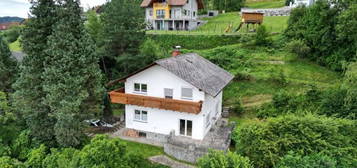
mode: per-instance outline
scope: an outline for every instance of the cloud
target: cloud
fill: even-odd
[[[29,10],[31,6],[28,0],[0,0],[0,17],[3,16],[17,16],[27,18],[28,16]],[[91,7],[103,4],[108,0],[81,0],[81,6],[85,9],[91,8]]]

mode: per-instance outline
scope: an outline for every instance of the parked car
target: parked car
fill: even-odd
[[[113,128],[114,126],[110,124],[100,120],[85,120],[86,124],[87,123],[92,127],[104,127]]]

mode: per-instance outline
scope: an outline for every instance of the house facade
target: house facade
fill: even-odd
[[[292,7],[295,7],[305,5],[303,6],[308,6],[312,5],[315,1],[316,0],[294,0],[294,1],[290,3],[291,8]]]
[[[206,134],[221,116],[222,108],[222,89],[234,78],[231,74],[196,54],[192,53],[190,54],[184,54],[164,59],[159,60],[137,72],[119,80],[125,83],[125,88],[110,92],[111,102],[116,103],[125,104],[125,127],[134,131],[137,136],[166,141],[159,137],[167,137],[170,135],[178,136],[196,140],[203,140]]]
[[[203,0],[145,0],[141,3],[141,7],[145,8],[146,21],[148,24],[148,29],[161,30],[193,30],[202,22],[198,20],[198,10],[203,8]]]

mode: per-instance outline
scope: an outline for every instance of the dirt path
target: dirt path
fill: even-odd
[[[153,162],[168,166],[172,168],[194,168],[196,167],[187,164],[176,161],[164,155],[158,155],[156,156],[150,157],[149,160]]]
[[[263,104],[270,102],[272,99],[272,95],[264,94],[258,94],[260,95],[256,95],[249,97],[244,97],[242,101],[243,101],[243,106],[247,108],[254,107],[258,107],[262,105]]]

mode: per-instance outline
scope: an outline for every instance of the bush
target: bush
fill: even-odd
[[[255,45],[262,46],[266,46],[270,44],[271,44],[271,39],[267,38],[269,37],[269,33],[264,25],[262,25],[257,28],[257,32],[255,36]]]
[[[211,35],[185,35],[163,34],[161,35],[147,35],[147,37],[152,39],[153,40],[160,46],[171,51],[172,47],[175,46],[181,46],[185,49],[195,49],[199,50],[204,49],[208,49],[226,45],[234,44],[239,43],[242,37],[243,36],[239,36]],[[246,40],[247,36],[244,40]]]
[[[244,111],[243,105],[241,99],[242,98],[237,98],[239,99],[235,100],[234,104],[232,106],[232,111],[237,115],[239,115],[243,113]]]
[[[329,118],[320,116],[310,115],[300,116],[288,115],[275,118],[271,118],[264,122],[250,124],[243,127],[238,127],[235,129],[233,139],[236,143],[236,148],[238,153],[249,158],[256,167],[271,167],[275,165],[290,151],[292,151],[300,155],[307,155],[315,153],[322,153],[335,159],[340,167],[355,167],[357,163],[357,143],[355,140],[357,137],[357,131],[356,122],[352,120]]]
[[[11,27],[9,28],[11,29],[6,30],[4,33],[5,38],[8,43],[12,43],[16,41],[19,37],[21,32],[21,27],[19,26],[13,26]]]
[[[285,86],[289,83],[288,82],[286,78],[286,76],[283,70],[282,69],[278,69],[272,68],[271,70],[270,68],[269,79],[272,81],[281,86]]]
[[[310,47],[308,47],[304,41],[300,40],[294,40],[290,41],[290,42],[286,44],[285,48],[290,52],[295,54],[300,57],[303,58],[307,57],[307,56],[310,52]]]
[[[7,156],[2,156],[4,157],[0,157],[0,168],[25,168],[25,165],[17,160],[9,157]]]
[[[277,168],[336,168],[336,161],[332,158],[328,156],[321,154],[313,154],[306,156],[297,155],[292,152],[288,152],[290,153],[285,156],[284,156],[276,167]]]
[[[336,89],[331,89],[325,92],[321,101],[321,108],[319,112],[319,114],[320,114],[342,118],[356,119],[357,107],[357,93],[355,92],[350,94],[354,94],[353,95],[351,100],[348,100],[352,102],[347,102],[346,98],[348,97],[348,93],[346,89],[338,88]]]
[[[198,167],[201,168],[253,168],[252,164],[251,163],[247,157],[243,157],[237,154],[230,152],[229,152],[226,154],[221,151],[217,151],[211,150],[209,153],[198,160]]]

